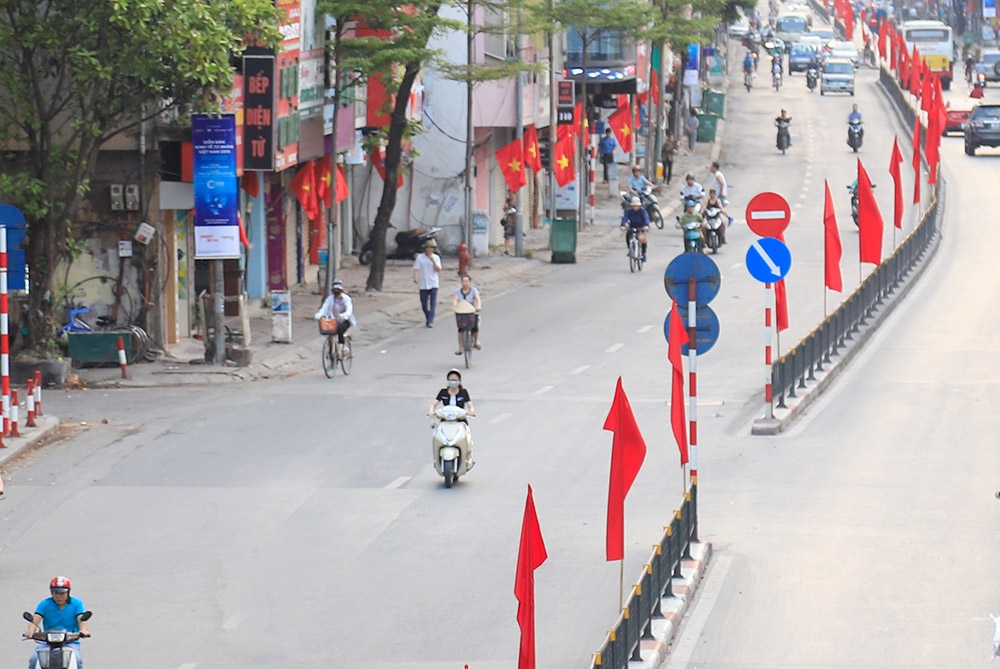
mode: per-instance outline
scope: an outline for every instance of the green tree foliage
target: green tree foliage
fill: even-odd
[[[276,45],[279,40],[277,11],[271,0],[170,0],[5,0],[0,7],[0,148],[0,201],[18,206],[28,219],[27,256],[31,270],[30,325],[29,345],[37,351],[50,338],[55,318],[56,266],[72,254],[72,222],[95,170],[98,152],[108,140],[121,133],[135,133],[140,123],[163,111],[210,111],[216,107],[218,93],[232,87],[232,59],[247,44]]]
[[[389,126],[369,139],[385,142],[385,183],[371,234],[372,262],[366,288],[378,292],[383,287],[386,256],[386,235],[397,198],[397,179],[401,163],[403,142],[411,130],[406,113],[410,92],[424,64],[437,54],[427,45],[437,31],[461,29],[461,24],[439,16],[442,1],[414,2],[404,5],[391,0],[371,0],[362,6],[355,0],[318,0],[317,14],[325,13],[334,17],[348,18],[358,26],[365,26],[377,32],[377,36],[345,36],[341,38],[338,59],[343,72],[337,74],[340,81],[344,72],[349,72],[363,81],[376,76],[394,98],[391,102]]]

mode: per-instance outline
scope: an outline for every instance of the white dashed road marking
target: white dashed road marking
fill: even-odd
[[[384,487],[384,489],[397,489],[409,481],[412,477],[405,476],[403,477],[399,477]]]
[[[543,394],[555,388],[553,387],[555,386],[543,386],[543,387],[537,390],[532,394],[536,396]]]
[[[638,329],[637,332],[639,334],[643,334],[647,332],[653,328],[655,326],[651,325],[647,325]]]
[[[606,353],[613,353],[619,350],[624,347],[624,343],[618,343],[613,345],[606,350]]]
[[[490,424],[495,424],[499,423],[508,418],[513,414],[507,413],[503,413],[498,415],[491,420],[490,419]]]
[[[585,371],[591,367],[588,365],[583,365],[571,371],[570,373],[575,375],[583,373]]]
[[[232,630],[237,628],[249,615],[249,611],[239,611],[223,624],[222,629],[227,630]]]

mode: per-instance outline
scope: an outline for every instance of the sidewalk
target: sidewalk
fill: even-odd
[[[292,343],[273,343],[270,308],[252,300],[250,307],[250,364],[244,367],[216,366],[204,363],[204,346],[201,340],[188,338],[168,348],[168,354],[155,362],[139,362],[129,366],[130,379],[124,379],[118,366],[73,370],[85,387],[149,387],[211,384],[279,377],[319,368],[319,352],[323,341],[313,317],[323,301],[314,266],[307,275],[308,284],[292,286]],[[355,256],[344,258],[337,275],[352,297],[359,327],[351,331],[355,348],[366,346],[406,329],[421,326],[424,321],[412,276],[412,261],[387,260],[382,292],[365,292],[369,267],[359,265]],[[497,249],[487,257],[475,258],[470,271],[476,285],[487,294],[518,280],[524,274],[542,275],[559,270],[563,266],[550,263],[548,224],[536,229],[528,229],[523,243],[524,257],[503,256]],[[593,225],[588,225],[578,232],[576,255],[578,264],[600,256],[612,247],[617,248],[621,212],[617,190],[611,195],[607,184],[598,183]],[[678,193],[686,172],[694,173],[700,182],[707,183],[710,163],[719,157],[725,121],[720,121],[715,143],[698,143],[694,154],[680,148],[675,159],[672,184],[658,189],[665,220],[672,221],[679,208]],[[438,312],[447,311],[452,288],[457,286],[458,257],[444,256]],[[619,166],[619,174],[627,174],[627,166]]]

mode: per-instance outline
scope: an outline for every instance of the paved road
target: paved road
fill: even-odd
[[[661,279],[666,264],[681,248],[680,234],[669,228],[652,233],[651,262],[642,274],[629,275],[623,246],[597,258],[486,296],[482,351],[466,378],[476,404],[477,469],[454,489],[445,491],[430,466],[425,410],[455,359],[451,327],[407,329],[357,353],[354,375],[328,382],[318,370],[287,379],[220,388],[101,391],[49,395],[47,410],[89,425],[13,467],[0,525],[0,589],[12,605],[0,657],[27,656],[16,609],[32,607],[55,572],[72,576],[87,605],[97,611],[88,661],[112,669],[132,666],[134,641],[148,635],[163,654],[151,667],[365,667],[371,669],[512,667],[517,645],[513,575],[526,483],[532,484],[550,559],[536,574],[539,665],[559,669],[584,666],[615,618],[619,567],[602,559],[610,435],[600,429],[621,373],[650,448],[628,503],[626,580],[633,581],[681,495],[681,477],[665,411],[669,392],[662,324],[668,306]],[[762,289],[746,275],[741,259],[753,235],[738,224],[717,259],[725,277],[717,305],[724,336],[701,368],[703,533],[718,546],[720,592],[704,629],[712,650],[760,666],[811,664],[813,651],[859,611],[879,611],[895,582],[885,550],[906,547],[940,578],[969,548],[938,552],[920,532],[892,530],[902,505],[930,488],[947,493],[947,480],[909,482],[907,472],[947,473],[945,451],[929,449],[903,467],[887,454],[872,454],[867,435],[903,446],[941,426],[917,423],[932,410],[906,414],[909,439],[874,430],[885,417],[872,415],[841,448],[830,447],[861,407],[814,410],[815,418],[796,435],[774,439],[750,439],[746,423],[760,408]],[[782,91],[731,89],[728,119],[729,146],[722,156],[738,218],[748,197],[764,189],[778,190],[791,200],[796,217],[787,236],[796,258],[788,283],[793,325],[781,340],[784,349],[822,319],[822,178],[831,179],[847,258],[857,254],[845,190],[855,168],[842,123],[853,99],[807,95],[803,78],[795,76]],[[863,155],[877,183],[885,182],[893,124],[875,92],[874,73],[865,72],[857,95],[870,125]],[[783,105],[795,116],[795,145],[786,157],[774,151],[772,118]],[[815,613],[815,595],[846,587],[855,598],[830,598],[833,620]],[[828,589],[816,585],[841,562],[832,559],[841,548],[855,558]],[[772,637],[785,628],[803,640],[801,654]],[[885,405],[876,390],[838,395]],[[898,609],[893,629],[912,623],[911,609]],[[923,529],[944,524],[934,513],[918,519]],[[898,359],[886,356],[857,365],[860,371]],[[868,522],[855,540],[852,510]],[[891,514],[870,517],[886,495]],[[880,188],[880,202],[888,213],[892,189]],[[943,316],[929,332],[950,334]],[[923,625],[939,619],[915,608]],[[939,514],[954,507],[934,498]],[[846,291],[857,281],[845,270]]]

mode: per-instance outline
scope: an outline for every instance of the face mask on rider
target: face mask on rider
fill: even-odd
[[[457,388],[460,384],[460,380],[449,379],[447,382],[449,387],[453,388]]]

